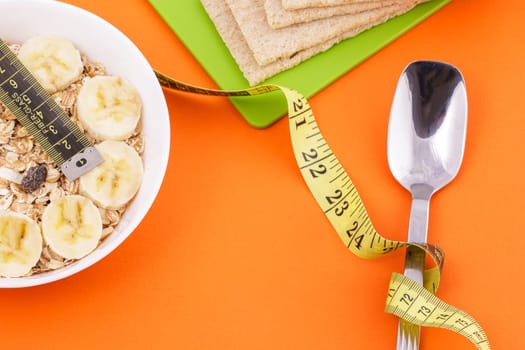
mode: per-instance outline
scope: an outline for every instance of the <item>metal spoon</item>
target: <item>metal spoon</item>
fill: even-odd
[[[462,161],[465,141],[467,120],[467,100],[464,80],[459,70],[453,66],[446,63],[431,61],[417,61],[408,65],[402,73],[397,86],[391,110],[388,132],[387,149],[389,166],[395,179],[412,194],[412,199],[408,235],[408,242],[425,243],[427,238],[429,200],[435,192],[450,182],[456,175]],[[411,247],[407,249],[404,274],[422,285],[425,254],[422,250]],[[401,320],[399,327],[397,350],[419,350],[420,328]]]

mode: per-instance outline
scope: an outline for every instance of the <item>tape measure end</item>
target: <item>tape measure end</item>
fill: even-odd
[[[70,182],[75,180],[84,174],[88,172],[104,161],[104,159],[95,147],[91,146],[79,152],[72,157],[66,161],[60,166],[63,173]]]

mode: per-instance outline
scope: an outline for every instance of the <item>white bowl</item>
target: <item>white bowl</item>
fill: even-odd
[[[143,131],[145,140],[144,165],[144,181],[137,195],[129,206],[116,229],[94,252],[72,264],[57,270],[19,278],[0,278],[0,288],[9,288],[33,286],[51,282],[70,276],[90,266],[103,258],[120,245],[135,229],[149,210],[160,188],[166,169],[169,155],[170,135],[169,115],[163,93],[151,67],[136,46],[122,33],[108,22],[93,14],[77,7],[56,1],[28,0],[2,0],[0,4],[0,12],[2,16],[0,23],[0,37],[6,42],[21,42],[35,35],[42,34],[58,35],[70,39],[81,52],[86,54],[91,61],[100,61],[106,66],[108,73],[126,78],[138,89],[143,101]]]

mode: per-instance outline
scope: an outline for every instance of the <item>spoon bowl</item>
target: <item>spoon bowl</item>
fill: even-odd
[[[393,175],[401,185],[411,192],[416,190],[434,193],[452,180],[458,172],[462,161],[466,135],[467,113],[467,101],[464,80],[458,69],[446,63],[431,61],[416,61],[407,66],[399,79],[391,111],[388,136],[388,163]]]

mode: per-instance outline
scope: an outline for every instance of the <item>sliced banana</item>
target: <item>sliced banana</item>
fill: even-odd
[[[130,83],[119,77],[111,76],[95,76],[84,83],[79,93],[77,103],[77,114],[80,121],[90,135],[99,140],[124,140],[130,137],[134,132],[140,119],[142,108],[142,102],[137,90]]]
[[[80,195],[70,195],[57,198],[48,204],[43,213],[42,218],[42,231],[45,241],[54,252],[67,259],[78,259],[84,257],[96,248],[102,235],[102,219],[99,211],[92,201],[85,197]]]
[[[42,250],[42,238],[40,228],[36,222],[30,218],[22,214],[14,212],[2,211],[0,214],[0,276],[7,277],[19,277],[28,274],[37,263],[40,257]]]
[[[138,190],[142,182],[143,174],[143,167],[141,158],[135,149],[122,141],[107,140],[95,145],[96,149],[100,152],[104,159],[104,162],[79,178],[79,186],[80,192],[91,199],[98,205],[107,209],[118,209],[122,207],[131,200]]]
[[[21,45],[18,55],[20,60],[36,78],[39,83],[50,93],[52,93],[65,88],[78,79],[79,79],[83,71],[83,65],[80,53],[69,40],[60,37],[41,35],[29,39]]]

